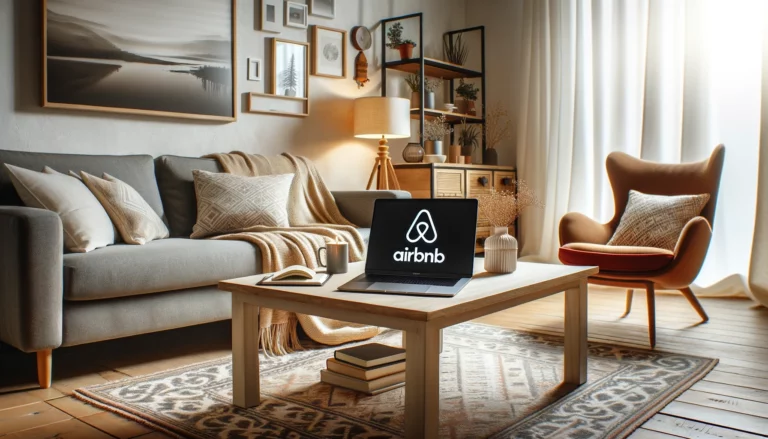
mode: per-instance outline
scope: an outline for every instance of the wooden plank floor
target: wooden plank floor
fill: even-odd
[[[231,345],[229,321],[70,348],[54,350],[54,384],[52,390],[37,389],[34,355],[22,353],[8,346],[0,345],[0,438],[133,438],[152,439],[168,437],[138,424],[82,403],[70,395],[78,387],[160,371],[228,355]],[[657,298],[658,349],[718,358],[720,362],[716,369],[631,435],[632,439],[655,438],[695,438],[756,439],[768,437],[768,309],[754,307],[750,301],[742,299],[701,299],[711,319],[709,323],[698,325],[697,315],[680,295],[659,294]],[[591,341],[647,348],[647,321],[644,293],[636,292],[633,311],[625,320],[619,318],[624,308],[624,296],[622,291],[591,287],[589,301],[589,333]],[[563,295],[557,295],[483,318],[479,322],[534,332],[562,335],[563,317]]]

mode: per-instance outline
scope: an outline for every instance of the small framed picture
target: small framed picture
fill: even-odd
[[[286,2],[285,26],[306,29],[308,26],[308,5],[291,2]]]
[[[261,4],[261,30],[265,32],[280,33],[282,29],[283,15],[282,0],[260,0]]]
[[[309,97],[309,73],[308,69],[309,57],[309,43],[291,41],[273,38],[272,47],[272,63],[273,67],[271,81],[272,94],[278,95],[289,98],[306,99]]]
[[[258,81],[262,80],[262,59],[258,58],[250,58],[247,59],[248,63],[247,79],[250,81]]]
[[[335,18],[336,0],[309,0],[309,11],[310,15],[322,17],[327,18]]]
[[[314,25],[312,31],[312,75],[334,78],[346,78],[347,55],[346,44],[347,31],[335,29]]]

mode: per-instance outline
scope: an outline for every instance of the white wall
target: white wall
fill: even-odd
[[[239,113],[237,123],[216,123],[141,116],[40,108],[40,2],[36,0],[0,0],[0,149],[93,154],[135,154],[200,156],[208,153],[238,150],[262,154],[276,154],[286,151],[313,159],[332,189],[363,189],[375,156],[377,142],[357,140],[352,135],[352,112],[353,98],[380,94],[380,29],[377,22],[383,18],[418,12],[425,13],[425,55],[441,58],[443,31],[465,27],[465,0],[337,0],[337,16],[333,20],[309,16],[309,23],[347,30],[362,23],[372,29],[375,44],[367,53],[371,81],[359,90],[353,79],[356,51],[348,42],[348,80],[311,77],[310,91],[311,113],[308,119]],[[266,82],[246,81],[246,58],[263,57],[271,34],[258,31],[258,0],[238,0],[237,27],[237,57],[239,105],[244,109],[243,93],[262,90]],[[284,28],[279,38],[309,42],[310,30]],[[407,140],[391,141],[392,153],[398,159]],[[410,97],[403,86],[402,97]],[[405,37],[418,40],[406,31]],[[413,137],[419,138],[414,126]],[[267,63],[265,73],[272,67]]]

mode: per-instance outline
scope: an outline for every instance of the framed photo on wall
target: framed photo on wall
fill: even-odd
[[[291,41],[273,38],[272,45],[272,94],[293,98],[302,98],[307,99],[309,96],[309,72],[308,68],[309,58],[309,43]]]
[[[237,112],[236,89],[236,0],[209,0],[205,2],[189,2],[185,0],[168,0],[150,3],[137,3],[120,0],[43,0],[43,106],[47,107],[227,121],[235,121]]]
[[[260,0],[261,8],[261,30],[265,32],[280,33],[282,29],[283,15],[283,0]]]
[[[347,32],[343,30],[329,28],[315,25],[312,30],[312,75],[334,78],[346,78],[347,55],[346,42]]]
[[[250,81],[260,81],[262,78],[262,60],[259,58],[251,57],[246,60],[248,61],[247,68],[247,79]]]
[[[327,18],[335,18],[336,0],[309,0],[309,11],[310,15],[322,17]]]
[[[308,27],[308,14],[307,5],[288,1],[286,3],[285,26],[290,27],[305,29]]]

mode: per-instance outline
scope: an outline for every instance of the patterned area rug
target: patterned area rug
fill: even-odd
[[[475,324],[462,324],[445,330],[441,367],[440,438],[623,438],[711,370],[718,360],[598,344],[589,345],[589,382],[571,392],[561,386],[563,350],[562,339]],[[76,390],[76,396],[88,402],[176,436],[187,438],[352,438],[381,439],[403,437],[405,389],[401,388],[376,396],[367,396],[319,382],[319,372],[335,349],[324,347],[279,357],[261,358],[262,384],[262,403],[249,411],[232,406],[231,358],[224,358],[179,369]],[[375,339],[385,344],[400,345],[400,331],[389,331]]]

